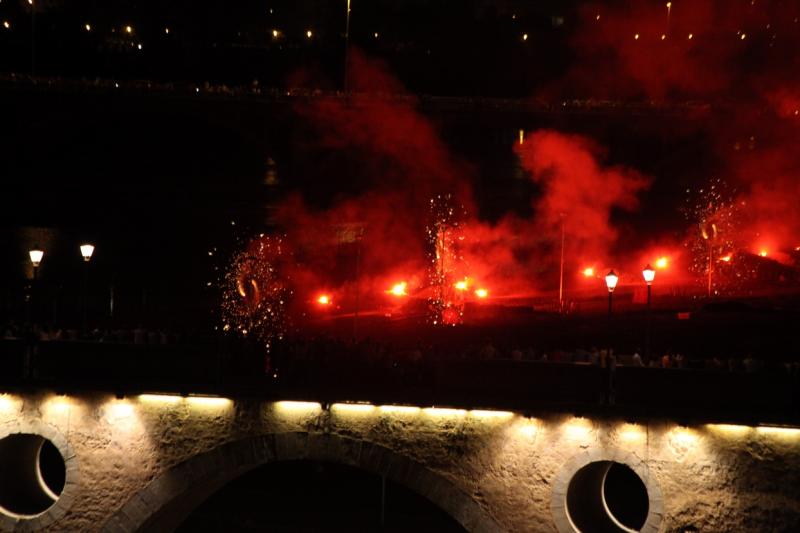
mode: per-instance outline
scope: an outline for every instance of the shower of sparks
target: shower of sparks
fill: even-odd
[[[286,311],[292,292],[285,280],[281,276],[277,265],[287,251],[281,237],[262,235],[250,242],[245,249],[236,253],[233,257],[220,283],[222,292],[221,317],[223,324],[223,331],[236,333],[245,337],[255,337],[263,343],[268,351],[274,342],[283,338],[286,332],[287,324]]]
[[[711,180],[706,186],[695,190],[687,189],[686,217],[694,229],[690,233],[685,244],[690,256],[690,270],[698,276],[698,280],[707,286],[710,294],[716,294],[723,290],[733,290],[741,281],[744,273],[737,270],[736,262],[729,261],[733,253],[742,248],[741,237],[741,229],[743,217],[742,204],[736,202],[736,190],[732,189],[724,180],[717,178]]]
[[[429,278],[432,290],[429,299],[429,310],[433,324],[455,325],[462,322],[464,309],[464,290],[457,287],[464,278],[461,274],[465,269],[464,260],[459,249],[459,244],[464,238],[461,225],[466,216],[464,207],[456,203],[451,194],[438,195],[430,200],[430,221],[427,227],[427,234],[430,253]]]

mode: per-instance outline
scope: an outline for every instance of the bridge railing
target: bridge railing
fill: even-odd
[[[667,415],[677,417],[799,422],[800,386],[799,376],[773,371],[751,373],[693,369],[658,369],[618,366],[614,370],[584,363],[561,363],[534,361],[447,359],[370,365],[342,354],[328,354],[327,358],[279,366],[266,365],[261,352],[234,354],[215,345],[147,345],[79,342],[42,342],[32,347],[20,340],[0,341],[0,385],[7,387],[44,387],[56,390],[89,389],[128,394],[147,392],[169,392],[185,394],[253,395],[276,399],[301,399],[325,402],[344,401],[505,409],[525,412],[558,409],[574,412],[585,410]]]

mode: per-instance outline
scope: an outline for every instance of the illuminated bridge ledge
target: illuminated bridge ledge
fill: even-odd
[[[0,447],[11,441],[17,454],[0,454],[21,461],[48,440],[63,458],[63,481],[59,485],[41,464],[28,470],[2,470],[17,475],[13,482],[30,490],[30,501],[11,501],[0,489],[0,528],[4,530],[115,531],[168,531],[209,495],[247,471],[275,462],[318,461],[343,464],[392,480],[427,498],[469,531],[575,531],[582,523],[604,521],[612,531],[656,531],[695,528],[701,531],[738,531],[791,530],[800,524],[800,506],[795,491],[800,464],[800,428],[697,423],[681,424],[663,418],[631,419],[552,412],[531,416],[509,411],[340,402],[272,401],[253,397],[231,398],[187,395],[143,394],[120,397],[106,393],[78,393],[61,395],[43,390],[0,394]],[[640,490],[636,505],[619,507],[614,480],[629,477]],[[36,500],[36,488],[51,500]]]

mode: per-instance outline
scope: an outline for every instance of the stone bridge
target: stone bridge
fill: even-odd
[[[60,394],[40,389],[14,388],[0,396],[0,529],[11,531],[172,531],[203,501],[242,474],[272,462],[319,461],[348,465],[392,481],[426,498],[468,531],[784,531],[800,531],[800,429],[772,426],[695,423],[681,425],[666,418],[623,418],[610,412],[581,416],[569,413],[528,413],[426,406],[274,401],[252,396],[229,398],[207,396],[86,392]],[[615,496],[608,478],[619,475],[633,477],[640,495]]]

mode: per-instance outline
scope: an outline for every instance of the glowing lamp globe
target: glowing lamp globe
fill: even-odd
[[[38,267],[42,260],[43,259],[44,251],[39,249],[34,249],[29,251],[30,259],[33,267]]]
[[[613,292],[617,285],[619,279],[615,272],[612,269],[605,277],[606,284],[609,292]]]
[[[644,279],[649,286],[653,281],[656,273],[654,269],[648,264],[643,270],[642,272]]]
[[[90,261],[94,251],[94,246],[90,244],[84,244],[80,246],[81,255],[86,262]]]

